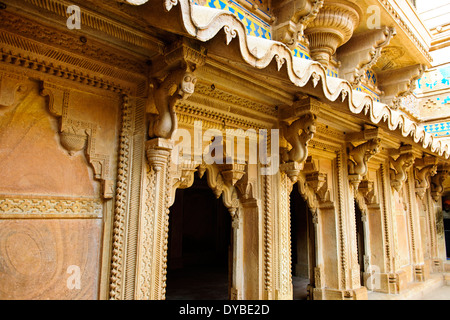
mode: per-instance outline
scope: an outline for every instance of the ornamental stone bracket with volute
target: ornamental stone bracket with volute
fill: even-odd
[[[430,187],[430,178],[437,174],[437,158],[432,156],[426,156],[420,159],[416,159],[414,163],[414,172],[415,188],[416,194],[422,201],[426,192]]]
[[[400,106],[402,98],[406,97],[412,94],[416,85],[416,80],[421,78],[426,68],[424,65],[419,64],[391,70],[388,70],[377,73],[377,80],[379,84],[379,88],[383,93],[380,101],[394,109],[398,109]]]
[[[392,155],[390,157],[390,183],[392,188],[398,192],[401,192],[404,183],[407,179],[407,172],[414,163],[415,156],[412,151],[412,145],[403,145],[398,150],[394,150]]]
[[[276,19],[273,28],[274,40],[279,41],[287,45],[290,49],[294,49],[298,42],[304,44],[308,44],[307,38],[304,35],[304,31],[310,22],[314,20],[322,7],[324,3],[324,0],[289,0],[285,1],[275,1],[273,4],[273,12]]]
[[[302,167],[303,162],[308,158],[308,143],[313,137],[316,131],[316,127],[317,117],[320,111],[320,103],[316,99],[309,97],[304,97],[294,102],[292,106],[279,108],[279,116],[282,121],[281,126],[281,131],[282,135],[287,142],[291,147],[290,151],[285,147],[280,149],[281,157],[281,161],[280,170],[286,173],[294,184],[297,180],[297,177]]]
[[[187,100],[194,92],[197,79],[194,72],[200,67],[204,65],[206,60],[206,48],[196,45],[184,38],[166,47],[162,55],[152,61],[150,72],[151,91],[152,95],[149,98],[149,104],[153,103],[159,114],[150,116],[149,129],[148,133],[150,138],[158,138],[171,139],[178,126],[177,117],[175,111],[175,106],[179,100]]]
[[[437,203],[445,191],[444,186],[444,181],[449,177],[450,173],[450,165],[448,164],[442,164],[438,166],[437,173],[433,176],[431,178],[431,195],[434,201]]]
[[[348,2],[326,1],[318,13],[314,20],[309,23],[304,33],[309,42],[310,53],[313,60],[320,62],[323,66],[328,67],[330,64],[333,56],[338,48],[349,41],[360,22],[361,10],[355,3]]]
[[[380,152],[381,146],[381,140],[380,138],[381,130],[377,128],[368,129],[363,131],[349,134],[346,139],[348,143],[348,175],[349,181],[356,193],[362,180],[366,176],[368,169],[368,160],[375,155]]]
[[[350,82],[354,88],[360,85],[362,80],[364,77],[367,70],[374,66],[382,54],[382,49],[389,44],[392,37],[396,35],[395,28],[383,27],[384,28],[375,29],[355,35],[344,45],[337,50],[337,58],[341,65],[339,71],[340,77]]]

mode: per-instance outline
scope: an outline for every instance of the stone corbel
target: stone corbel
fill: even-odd
[[[374,185],[374,181],[369,180],[367,179],[363,179],[359,185],[358,191],[359,191],[364,198],[367,205],[370,205],[376,203],[377,201],[375,193]]]
[[[317,115],[320,109],[319,102],[311,97],[308,97],[294,102],[293,106],[288,108],[282,108],[280,111],[280,118],[286,122],[281,125],[281,132],[288,143],[292,146],[291,150],[284,149],[281,153],[281,160],[283,163],[296,162],[300,164],[304,162],[308,155],[308,143],[313,137],[316,131],[316,127]],[[295,119],[289,124],[290,119]]]
[[[377,77],[379,85],[379,89],[385,93],[382,97],[381,102],[386,104],[396,110],[400,105],[401,99],[411,94],[415,88],[415,81],[420,78],[425,70],[425,66],[417,64],[419,65],[408,66],[403,68],[385,71],[377,73]]]
[[[308,157],[304,165],[303,171],[307,185],[308,185],[316,195],[318,199],[322,202],[329,200],[329,191],[327,178],[327,174],[320,172],[316,163],[312,158],[313,157]]]
[[[256,189],[255,190],[256,181],[249,179],[248,174],[247,172],[235,185],[236,188],[238,192],[239,198],[243,200],[244,201],[248,201],[256,198],[256,195],[254,194]]]
[[[337,57],[341,64],[340,71],[339,69],[340,76],[351,83],[353,87],[357,87],[360,83],[365,74],[366,71],[375,65],[381,54],[383,47],[387,46],[392,38],[396,33],[394,28],[383,27],[385,28],[376,29],[361,33],[354,36],[344,45],[337,50]]]
[[[61,87],[42,81],[40,95],[48,98],[48,106],[50,113],[59,120],[59,133],[61,146],[67,151],[70,156],[74,156],[77,153],[84,150],[88,161],[94,170],[94,178],[101,182],[103,198],[110,199],[114,196],[114,183],[110,175],[110,155],[98,153],[95,146],[98,134],[99,126],[93,123],[73,119],[69,116],[70,98],[75,93],[66,88]]]
[[[278,41],[282,42],[292,49],[296,46],[297,42],[303,43],[307,44],[307,40],[304,36],[304,31],[308,24],[315,19],[321,7],[323,6],[324,0],[290,0],[286,1],[276,1],[273,5],[274,16],[277,18],[273,28],[274,39]]]
[[[437,159],[434,157],[423,157],[425,158],[415,160],[414,169],[415,189],[417,196],[422,200],[426,191],[430,187],[429,178],[437,174]]]
[[[444,182],[450,174],[450,165],[445,165],[438,167],[437,174],[431,177],[431,195],[434,201],[438,202],[442,195],[444,191]]]
[[[412,145],[407,145],[401,147],[398,151],[399,156],[395,159],[392,157],[390,157],[390,178],[391,186],[398,192],[400,192],[403,186],[403,185],[407,178],[407,171],[414,163],[415,156],[412,152]]]
[[[163,56],[160,57],[152,62],[151,72],[152,94],[153,102],[159,114],[151,118],[149,125],[149,137],[157,137],[167,139],[171,139],[178,126],[177,117],[175,111],[175,106],[178,101],[188,99],[194,92],[197,79],[194,72],[200,67],[205,64],[206,58],[206,50],[202,47],[197,48],[192,45],[186,40],[182,40],[175,43],[168,47]]]
[[[367,129],[359,133],[349,135],[346,141],[349,141],[348,148],[348,154],[349,158],[348,163],[348,173],[349,181],[354,188],[355,191],[357,191],[360,183],[367,173],[368,169],[368,160],[380,151],[381,140],[379,137],[379,131],[376,127],[375,129]],[[365,141],[357,146],[353,146],[353,143],[361,141]]]
[[[310,22],[305,31],[305,36],[309,39],[311,57],[322,64],[327,68],[331,62],[332,58],[338,48],[349,41],[353,34],[353,32],[359,24],[361,11],[355,3],[331,1],[327,1],[320,10],[316,18]]]

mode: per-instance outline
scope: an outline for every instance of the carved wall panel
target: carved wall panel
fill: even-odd
[[[2,271],[0,275],[0,299],[5,300],[26,299],[77,300],[98,299],[98,286],[100,243],[100,237],[102,224],[100,219],[0,219],[0,255],[2,259]]]
[[[100,194],[100,185],[94,181],[94,174],[87,164],[84,156],[76,155],[70,157],[60,145],[57,133],[57,121],[49,114],[45,98],[39,96],[38,83],[27,80],[20,81],[14,80],[19,91],[9,106],[0,106],[0,160],[5,170],[0,170],[0,194],[38,194],[95,197]],[[2,90],[7,90],[9,86],[4,86]],[[3,79],[10,77],[4,75]],[[2,91],[1,96],[5,97]]]

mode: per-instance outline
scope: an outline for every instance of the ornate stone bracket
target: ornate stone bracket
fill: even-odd
[[[308,157],[304,165],[303,174],[304,172],[306,182],[308,186],[314,193],[319,201],[324,202],[330,200],[330,194],[328,184],[328,178],[326,173],[322,173],[320,172],[316,163],[312,158],[313,157]]]
[[[341,63],[341,66],[339,72],[342,77],[350,82],[353,87],[357,87],[360,83],[366,71],[376,64],[381,55],[383,47],[387,46],[392,38],[396,33],[394,28],[383,27],[385,28],[376,29],[353,36],[350,40],[337,51],[337,57]]]
[[[354,142],[363,140],[364,142],[355,147],[352,143],[348,143],[348,154],[349,158],[348,163],[348,174],[349,180],[355,191],[357,191],[358,187],[368,170],[368,164],[369,159],[380,151],[381,140],[379,137],[379,129],[367,129],[361,133],[350,135],[348,140]]]
[[[292,150],[283,149],[281,152],[281,161],[284,163],[292,162],[303,163],[306,159],[308,155],[307,144],[313,137],[316,130],[316,125],[317,115],[319,112],[319,104],[317,100],[308,97],[303,99],[296,101],[292,107],[288,108],[282,108],[280,111],[280,116],[284,121],[289,121],[293,118],[296,119],[289,124],[287,122],[281,126],[281,132],[288,143],[292,146]]]
[[[423,157],[425,158],[415,160],[414,171],[415,189],[417,196],[422,200],[426,191],[430,186],[429,178],[437,174],[437,159],[434,157]]]
[[[204,47],[194,48],[185,40],[172,44],[166,51],[163,56],[153,62],[151,74],[152,78],[153,95],[152,98],[158,112],[157,116],[150,120],[149,129],[149,136],[171,139],[178,126],[175,111],[175,106],[178,101],[188,99],[194,92],[197,80],[194,73],[198,67],[204,65],[206,58]]]
[[[94,169],[94,178],[102,182],[103,196],[106,200],[113,197],[114,193],[114,183],[110,175],[110,156],[106,154],[98,153],[96,149],[96,145],[98,137],[99,126],[93,123],[74,119],[70,117],[69,112],[71,95],[83,94],[81,93],[75,93],[66,88],[61,87],[45,82],[41,82],[41,95],[48,98],[48,107],[51,114],[59,119],[59,133],[61,146],[72,156],[78,152],[84,150],[88,161]]]
[[[346,43],[352,37],[354,29],[358,26],[360,18],[359,8],[354,4],[331,1],[327,1],[320,10],[315,20],[310,22],[304,33],[310,42],[310,50],[313,60],[318,61],[326,67],[330,64],[331,58],[335,53],[337,48]]]
[[[290,0],[288,1],[278,1],[274,3],[274,14],[277,20],[273,31],[274,39],[282,42],[292,49],[296,46],[297,42],[307,43],[307,40],[304,36],[304,31],[310,22],[314,20],[322,7],[325,0]]]
[[[415,81],[420,78],[425,70],[425,66],[421,65],[415,65],[398,69],[380,72],[377,75],[380,90],[384,92],[381,102],[385,103],[394,109],[397,109],[400,105],[401,99],[411,94],[415,88]]]
[[[398,151],[400,155],[395,159],[391,157],[390,160],[390,178],[391,186],[398,192],[400,192],[403,186],[403,185],[407,178],[407,170],[413,165],[415,157],[412,152],[412,145],[408,145],[401,147],[399,151]]]
[[[367,179],[363,179],[359,185],[358,191],[359,191],[365,200],[366,205],[370,205],[378,202],[375,194],[374,184],[374,181],[369,180]]]
[[[450,174],[450,166],[448,165],[443,165],[439,167],[438,168],[437,173],[433,176],[431,178],[431,195],[434,201],[438,202],[444,191],[444,182]]]

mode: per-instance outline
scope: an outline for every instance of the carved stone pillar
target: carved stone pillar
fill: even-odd
[[[169,209],[171,201],[171,194],[172,188],[169,168],[171,152],[173,145],[173,141],[160,138],[150,140],[146,142],[146,152],[148,164],[144,186],[144,207],[139,224],[139,240],[137,252],[136,281],[136,291],[135,298],[141,300],[161,300],[165,299],[165,294],[167,259],[168,225],[169,219]]]
[[[304,33],[310,42],[310,50],[313,60],[318,61],[326,67],[330,64],[331,58],[335,53],[336,49],[348,41],[353,34],[353,32],[358,25],[360,17],[359,10],[353,3],[347,2],[325,2],[314,20],[310,22]]]

